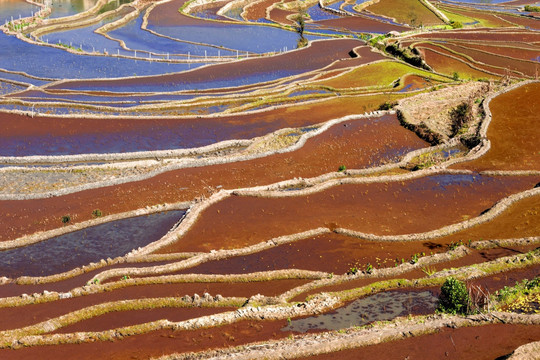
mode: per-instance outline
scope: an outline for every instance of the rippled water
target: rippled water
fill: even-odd
[[[187,43],[173,40],[155,35],[148,31],[141,29],[144,13],[142,13],[139,17],[122,27],[110,32],[109,35],[116,39],[123,40],[128,48],[138,50],[153,52],[163,54],[187,54],[201,56],[205,56],[205,51],[208,56],[225,56],[236,55],[236,52],[228,51],[224,49],[219,49],[212,47]]]
[[[282,331],[290,331],[305,332],[309,330],[336,330],[346,328],[353,326],[360,326],[377,321],[384,321],[391,320],[399,316],[404,316],[410,314],[427,314],[431,313],[435,310],[438,298],[429,291],[412,291],[408,292],[392,291],[380,293],[357,300],[344,307],[338,309],[330,313],[291,321],[288,326],[284,327]]]
[[[59,236],[28,246],[0,252],[0,276],[15,277],[24,275],[31,276],[45,276],[62,272],[110,257],[112,258],[125,255],[132,250],[146,245],[159,239],[169,231],[175,223],[181,219],[185,211],[170,211],[160,213],[114,221]]]
[[[0,34],[0,68],[12,71],[22,71],[34,76],[48,78],[95,78],[152,75],[183,71],[203,64],[181,64],[163,63],[99,56],[92,56],[72,54],[64,50],[45,46],[38,46],[24,42],[13,36],[9,36],[1,32]]]
[[[38,6],[28,3],[23,0],[0,0],[0,24],[4,25],[6,21],[11,21],[11,18],[15,19],[19,19],[19,15],[22,17],[27,17],[32,15],[32,12],[37,12],[41,9]]]
[[[296,48],[298,37],[295,31],[289,31],[269,26],[249,25],[236,25],[208,24],[210,25],[192,26],[155,26],[149,25],[148,28],[162,34],[178,39],[214,45],[246,52],[263,53],[279,51],[286,47],[290,49]]]

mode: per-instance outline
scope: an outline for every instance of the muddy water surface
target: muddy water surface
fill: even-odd
[[[466,360],[474,359],[481,360],[503,359],[521,345],[536,341],[540,338],[540,326],[494,324],[478,327],[468,327],[456,329],[445,328],[434,334],[409,338],[391,342],[391,344],[385,343],[305,358],[299,358],[304,360],[359,359],[386,360],[390,359],[394,360],[408,358],[422,360],[443,359],[447,358],[451,359]]]
[[[143,335],[129,336],[113,342],[107,341],[96,341],[92,343],[76,344],[67,344],[56,346],[40,346],[24,348],[17,350],[0,350],[0,357],[4,360],[36,359],[51,360],[75,358],[83,360],[100,358],[117,360],[124,359],[147,359],[153,357],[157,357],[167,354],[242,345],[247,343],[271,339],[280,339],[286,337],[293,332],[279,331],[286,323],[285,319],[280,321],[243,321],[230,325],[226,325],[215,328],[187,331],[159,330]]]
[[[296,151],[243,162],[197,168],[189,168],[170,172],[142,181],[87,191],[56,198],[24,201],[1,201],[0,207],[5,215],[0,221],[0,239],[16,238],[15,234],[28,233],[57,227],[59,218],[68,212],[77,216],[77,221],[82,221],[91,217],[92,210],[98,208],[107,213],[114,213],[141,208],[153,203],[159,204],[172,201],[190,201],[206,192],[211,187],[235,188],[265,184],[290,179],[290,175],[306,177],[314,176],[337,170],[341,163],[350,168],[361,168],[368,167],[371,161],[384,161],[379,154],[393,148],[400,151],[405,148],[416,149],[427,145],[412,133],[399,126],[394,116],[382,121],[381,132],[359,137],[365,124],[370,131],[369,122],[375,119],[351,121],[351,126],[337,125],[334,130],[321,134],[319,141],[315,138],[307,141],[304,147]],[[359,99],[351,98],[329,103],[339,105],[338,111],[379,104],[382,99],[377,97],[370,97]],[[304,121],[314,121],[336,111],[320,104],[313,116]],[[18,123],[12,122],[14,132],[25,131]],[[65,133],[70,131],[56,124],[58,130]],[[33,131],[41,134],[45,128],[37,128]],[[41,216],[33,215],[30,222],[28,214],[44,214]],[[380,141],[374,142],[372,136],[376,136]],[[114,129],[115,123],[108,127]],[[358,146],[365,142],[367,146]],[[283,116],[287,111],[276,116]]]
[[[20,307],[6,308],[0,308],[0,316],[3,320],[0,324],[0,330],[13,329],[26,326],[90,306],[107,302],[132,299],[167,297],[182,297],[186,295],[192,296],[196,294],[201,296],[205,293],[215,296],[219,294],[225,297],[249,297],[259,294],[267,296],[277,296],[292,288],[305,284],[310,280],[279,280],[255,282],[223,283],[186,283],[143,285],[131,286],[101,293],[40,304],[34,304]],[[45,289],[51,290],[50,284]],[[30,289],[29,294],[34,292]]]
[[[496,97],[489,103],[493,118],[486,133],[491,142],[491,148],[487,153],[478,159],[455,166],[459,168],[473,168],[479,170],[540,170],[540,154],[538,150],[538,140],[540,136],[540,102],[536,100],[540,98],[540,82],[526,85]]]
[[[337,309],[333,312],[306,318],[292,320],[283,330],[288,330],[302,332],[306,332],[310,330],[337,330],[354,326],[360,326],[377,321],[386,321],[391,320],[399,316],[411,315],[428,314],[434,312],[438,299],[431,291],[423,290],[416,291],[392,291],[384,292],[369,296],[355,301],[344,307]]]
[[[318,271],[340,274],[346,273],[351,268],[355,267],[364,270],[368,263],[376,268],[391,267],[397,263],[401,263],[401,259],[408,262],[414,254],[446,251],[446,246],[438,246],[431,242],[427,244],[422,242],[378,242],[336,234],[327,234],[274,247],[254,254],[210,262],[182,271],[184,273],[209,274],[246,273],[260,271],[266,271],[282,269],[298,269]]]
[[[423,232],[432,230],[478,216],[501,199],[512,194],[533,188],[540,178],[536,177],[489,177],[478,175],[436,175],[400,182],[365,184],[350,184],[333,187],[317,193],[304,196],[273,198],[265,198],[232,196],[207,208],[199,219],[186,235],[178,242],[160,250],[160,252],[207,251],[213,249],[241,247],[268,240],[274,237],[300,232],[323,226],[331,228],[340,227],[380,235],[393,235]]]

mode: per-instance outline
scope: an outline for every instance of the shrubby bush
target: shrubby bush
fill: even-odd
[[[442,287],[438,304],[437,311],[445,313],[456,314],[461,314],[463,315],[468,313],[469,295],[466,284],[452,277],[448,277]]]

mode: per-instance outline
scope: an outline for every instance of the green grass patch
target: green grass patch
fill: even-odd
[[[478,23],[474,26],[483,27],[500,27],[500,24],[489,20],[489,19],[485,17],[491,15],[488,13],[478,14],[478,16],[470,15],[476,13],[473,11],[466,11],[467,15],[458,12],[457,9],[453,9],[453,11],[448,8],[444,7],[440,7],[439,10],[444,14],[451,20],[458,21],[464,24],[473,22],[478,21]]]
[[[511,311],[522,313],[540,313],[540,275],[531,280],[525,279],[520,282],[516,282],[515,286],[511,287],[506,286],[502,289],[497,291],[492,297],[496,304],[496,309],[506,308]]]
[[[396,61],[389,60],[370,64],[359,67],[347,73],[332,79],[326,80],[320,83],[335,88],[343,88],[345,85],[349,88],[368,87],[372,86],[385,87],[391,87],[393,82],[408,74],[414,74],[438,81],[444,82],[449,80],[441,76]]]
[[[447,16],[450,21],[459,22],[463,24],[474,23],[475,21],[479,21],[479,20],[459,14],[452,12],[451,12],[447,10],[439,9],[443,14]]]

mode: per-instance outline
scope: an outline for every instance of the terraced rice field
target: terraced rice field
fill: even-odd
[[[293,1],[119,0],[28,2],[21,0],[0,0],[0,295],[0,359],[223,359],[448,358],[458,359],[535,358],[540,340],[539,276],[540,268],[540,201],[539,104],[540,20],[526,12],[521,1],[484,3],[468,1]],[[466,313],[444,314],[437,310],[449,277],[465,282],[470,299]]]

